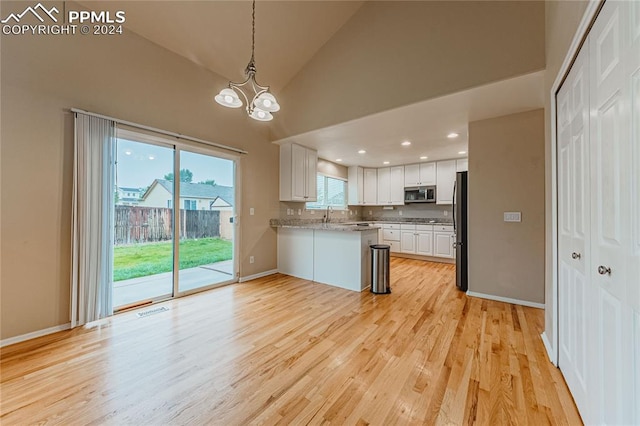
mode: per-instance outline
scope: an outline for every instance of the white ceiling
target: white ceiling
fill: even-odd
[[[90,10],[125,11],[125,28],[232,81],[244,81],[244,70],[251,56],[251,2],[242,0],[228,1],[155,1],[81,0],[80,4]],[[256,40],[255,55],[258,83],[271,86],[276,91],[283,88],[291,79],[357,10],[362,5],[363,1],[256,1]]]
[[[468,122],[541,108],[544,104],[544,71],[534,73],[395,109],[348,122],[279,140],[275,144],[292,141],[318,150],[319,157],[332,161],[342,158],[341,164],[371,167],[384,167],[383,161],[389,161],[389,165],[395,165],[463,157],[468,156],[459,152],[468,150]],[[446,138],[450,132],[457,132],[460,137],[453,139]],[[400,144],[407,139],[412,144],[406,148]],[[367,150],[366,154],[357,154],[360,149]],[[421,160],[420,156],[428,156],[427,160]]]

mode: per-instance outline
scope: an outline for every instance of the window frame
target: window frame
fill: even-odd
[[[343,182],[344,188],[344,205],[340,206],[328,204],[318,204],[318,201],[312,202],[305,202],[305,210],[324,210],[331,206],[334,211],[345,211],[349,210],[348,203],[348,180],[344,178],[334,176],[318,172],[316,175],[316,186],[318,177],[323,177],[324,181],[325,195],[324,199],[328,199],[328,179],[332,179]],[[320,197],[320,188],[317,188],[318,200]]]

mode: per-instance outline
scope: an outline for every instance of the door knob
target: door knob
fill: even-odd
[[[598,268],[598,273],[601,275],[611,274],[611,269],[610,267],[606,267],[602,265],[601,264]]]
[[[571,256],[574,259],[579,259],[581,258],[581,254],[579,253],[573,252]]]

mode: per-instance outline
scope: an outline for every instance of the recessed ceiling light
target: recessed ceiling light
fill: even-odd
[[[384,161],[383,164],[388,165],[389,163],[389,161]]]
[[[130,150],[126,150],[123,152],[127,155],[131,155],[132,153],[132,151]]]
[[[366,152],[366,151],[362,149],[357,152],[360,154],[365,154]]]
[[[334,161],[338,162],[340,162],[344,161],[340,158],[339,158]]]
[[[456,138],[460,135],[459,134],[454,132],[452,132],[448,134],[447,137],[451,139]]]
[[[400,144],[403,146],[407,146],[411,145],[411,142],[409,141],[405,141]]]
[[[421,156],[420,159],[423,160],[427,159],[429,157],[425,156]]]
[[[149,155],[148,158],[150,160],[154,160],[155,158],[155,156],[151,155]]]
[[[461,155],[466,154],[466,151],[460,151],[457,153]]]

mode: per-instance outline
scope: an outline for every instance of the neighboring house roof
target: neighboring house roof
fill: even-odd
[[[144,191],[144,189],[131,187],[118,187],[119,190],[125,192],[136,192],[143,193]]]
[[[220,185],[213,185],[193,183],[188,183],[182,182],[180,194],[181,198],[194,198],[213,199],[220,198],[230,205],[234,205],[234,188]],[[144,199],[156,185],[163,187],[169,194],[173,194],[173,183],[174,182],[162,179],[155,179],[154,181],[142,198]]]

